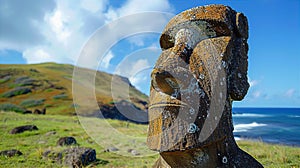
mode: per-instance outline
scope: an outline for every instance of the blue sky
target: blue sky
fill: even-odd
[[[242,12],[247,16],[249,23],[249,68],[248,75],[251,86],[247,95],[243,101],[233,103],[237,107],[300,107],[300,0],[294,0],[248,0],[236,1],[228,0],[220,1],[208,0],[188,1],[154,0],[150,1],[136,0],[83,0],[75,3],[69,0],[62,1],[56,0],[39,1],[29,0],[0,0],[0,64],[24,64],[28,63],[53,62],[75,64],[80,54],[81,49],[97,29],[110,23],[120,17],[147,11],[157,11],[177,14],[192,7],[210,4],[223,4],[228,5],[238,12]],[[152,67],[159,55],[159,33],[144,33],[139,35],[131,36],[120,40],[109,48],[98,69],[111,73],[127,76],[136,87],[147,93],[149,89],[149,74]],[[123,31],[132,27],[123,27],[119,29]],[[140,22],[135,24],[144,24]]]

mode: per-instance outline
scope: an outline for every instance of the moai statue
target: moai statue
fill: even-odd
[[[194,167],[209,167],[213,168],[220,167],[253,168],[264,167],[251,156],[239,148],[235,142],[233,134],[232,111],[232,101],[237,100],[242,100],[248,91],[249,86],[247,78],[247,73],[248,65],[247,58],[248,46],[247,42],[248,36],[248,26],[247,19],[242,13],[238,13],[227,6],[219,5],[210,5],[208,6],[198,7],[187,10],[174,17],[167,25],[160,38],[160,44],[162,49],[162,53],[156,63],[151,75],[152,81],[151,80],[149,115],[149,126],[147,144],[149,148],[160,153],[160,157],[153,167],[191,168]]]

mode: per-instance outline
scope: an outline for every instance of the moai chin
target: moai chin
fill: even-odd
[[[210,5],[208,6],[198,7],[187,10],[175,16],[167,25],[160,38],[160,44],[162,49],[162,53],[156,63],[151,75],[150,101],[149,112],[149,126],[147,144],[151,150],[159,151],[160,157],[153,167],[176,167],[180,168],[187,167],[223,167],[252,168],[263,167],[259,162],[238,147],[234,139],[233,133],[232,114],[232,101],[237,100],[242,100],[248,91],[249,85],[247,78],[247,73],[248,65],[247,58],[248,46],[247,42],[248,36],[248,24],[247,19],[244,15],[233,10],[230,7],[221,5]]]

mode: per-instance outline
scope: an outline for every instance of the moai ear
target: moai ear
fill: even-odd
[[[242,100],[245,96],[247,93],[249,86],[247,75],[248,67],[248,55],[247,57],[248,49],[247,39],[248,37],[248,25],[247,18],[241,13],[237,13],[236,16],[236,24],[237,30],[236,34],[239,35],[233,39],[233,43],[232,56],[230,60],[229,61],[229,92],[231,99],[236,100]]]

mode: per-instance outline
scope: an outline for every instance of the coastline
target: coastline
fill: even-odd
[[[261,141],[270,144],[276,144],[289,146],[296,147],[300,147],[300,131],[299,133],[300,125],[299,121],[300,117],[300,108],[255,108],[233,108],[233,113],[234,135],[236,140],[240,140]]]

